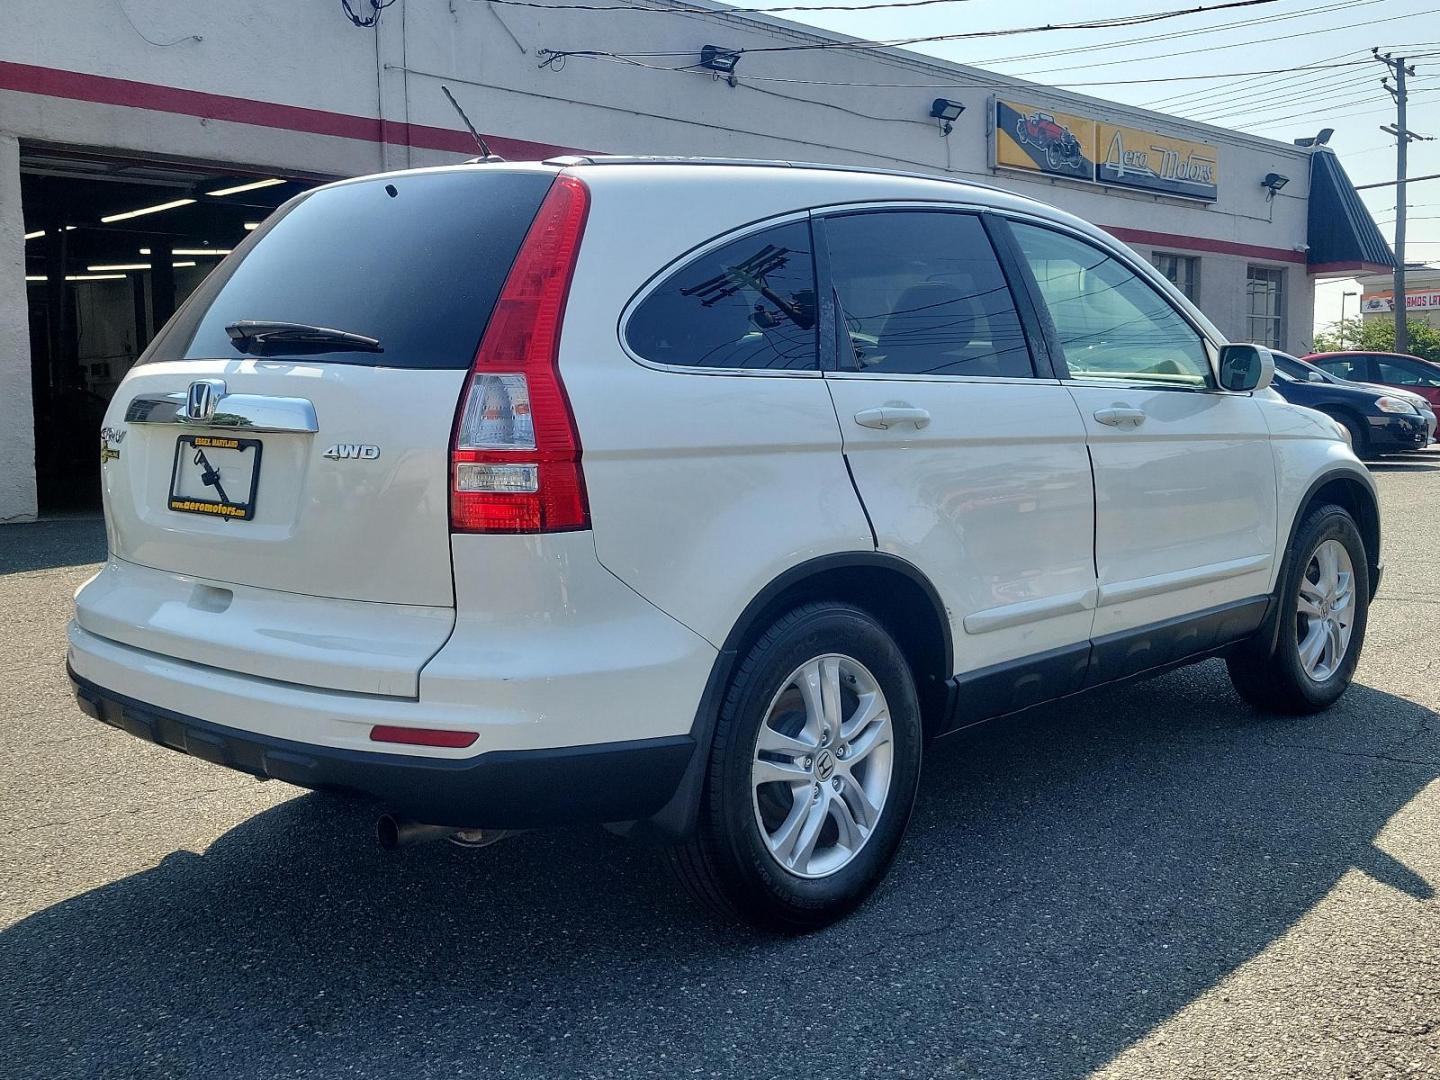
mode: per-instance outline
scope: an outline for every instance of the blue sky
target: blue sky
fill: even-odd
[[[1430,0],[1279,0],[1271,4],[1182,17],[1132,28],[1035,33],[1002,38],[915,45],[910,49],[1099,97],[1140,105],[1286,141],[1333,126],[1332,144],[1355,184],[1395,179],[1395,142],[1378,128],[1395,120],[1393,101],[1379,84],[1385,68],[1374,62],[1311,72],[1195,81],[1179,77],[1272,70],[1307,65],[1363,60],[1371,48],[1433,55],[1414,59],[1408,126],[1417,133],[1440,136],[1440,12]],[[862,37],[878,39],[999,29],[1120,16],[1197,6],[1196,0],[1101,0],[1085,5],[1021,0],[958,0],[928,7],[849,12],[782,13],[782,17]],[[1408,261],[1440,262],[1440,183],[1439,179],[1409,186]],[[1323,326],[1339,316],[1343,292],[1356,286],[1337,282],[1317,286],[1316,322]],[[1394,187],[1361,192],[1387,238],[1393,238]],[[1410,144],[1409,176],[1440,173],[1440,141]],[[1163,79],[1176,81],[1151,84],[1079,85],[1118,80]],[[762,10],[776,2],[739,0],[741,6]],[[1349,298],[1346,314],[1354,315],[1357,300]],[[1075,49],[1065,55],[1033,55]]]

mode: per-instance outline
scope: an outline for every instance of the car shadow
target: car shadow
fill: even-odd
[[[807,938],[775,938],[713,922],[684,901],[663,871],[661,854],[591,829],[522,835],[477,853],[438,843],[387,855],[374,848],[368,809],[333,797],[306,794],[246,820],[202,853],[174,852],[152,869],[53,905],[0,933],[1,1070],[17,1076],[193,1076],[366,1075],[370,1076],[785,1075],[786,1046],[802,1044],[818,1075],[1086,1076],[1280,937],[1352,867],[1416,899],[1432,896],[1432,885],[1374,846],[1381,827],[1440,772],[1440,732],[1429,709],[1359,685],[1329,714],[1300,721],[1258,715],[1241,706],[1216,662],[964,732],[933,746],[906,847],[875,900],[845,922]]]
[[[108,554],[104,519],[96,514],[76,514],[43,519],[39,521],[4,525],[0,533],[0,575],[44,570],[103,562]]]

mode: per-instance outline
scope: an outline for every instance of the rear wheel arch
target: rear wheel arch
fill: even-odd
[[[910,666],[920,704],[925,736],[938,735],[944,724],[948,680],[953,673],[953,644],[949,616],[937,590],[924,573],[903,558],[878,552],[847,552],[818,557],[789,568],[760,590],[740,613],[719,651],[690,729],[696,746],[690,766],[670,802],[656,815],[629,832],[671,841],[693,832],[711,741],[719,709],[736,667],[767,628],[787,612],[813,601],[835,601],[852,604],[873,616],[895,640]]]
[[[945,682],[953,672],[953,644],[948,612],[935,587],[916,566],[896,556],[875,552],[853,552],[823,556],[801,563],[778,576],[755,596],[740,615],[724,643],[707,686],[706,700],[723,693],[736,661],[775,620],[789,610],[812,601],[831,600],[853,604],[875,617],[896,641],[910,665],[921,701],[927,734],[934,734],[945,699]]]

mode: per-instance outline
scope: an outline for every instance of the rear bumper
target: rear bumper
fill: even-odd
[[[229,728],[132,699],[97,685],[68,669],[80,709],[92,717],[148,741],[235,770],[312,789],[341,791],[371,797],[387,812],[431,824],[504,829],[531,828],[574,823],[642,820],[658,812],[673,796],[694,753],[695,741],[688,735],[548,749],[491,752],[469,758],[430,758],[315,745]]]

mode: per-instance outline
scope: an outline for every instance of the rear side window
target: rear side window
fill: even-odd
[[[1378,373],[1377,381],[1387,384],[1403,386],[1418,386],[1430,388],[1440,387],[1440,368],[1432,368],[1425,364],[1403,359],[1377,356],[1372,359]]]
[[[826,231],[832,277],[853,356],[840,356],[842,368],[880,374],[926,374],[983,377],[1030,377],[1034,373],[1022,328],[1000,265],[980,220],[973,215],[930,211],[888,211],[827,218]]]
[[[381,178],[320,189],[298,200],[206,280],[146,356],[146,361],[251,355],[405,368],[466,368],[471,364],[492,309],[529,226],[554,177],[549,174],[458,169]],[[273,341],[246,354],[232,342],[226,326],[249,320],[311,324],[379,339],[381,351],[330,350],[322,344]]]
[[[731,369],[818,370],[815,269],[808,221],[796,221],[764,229],[714,249],[669,276],[639,304],[626,326],[625,339],[631,350],[645,360],[668,365]]]

